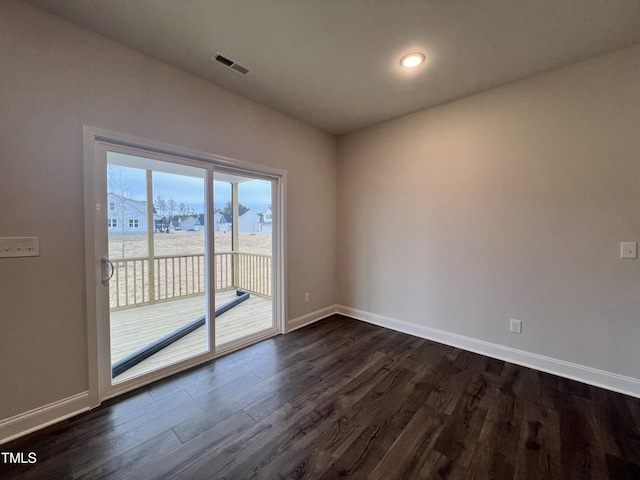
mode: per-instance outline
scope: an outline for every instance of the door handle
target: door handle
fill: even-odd
[[[106,286],[109,282],[113,275],[115,270],[113,264],[110,260],[106,258],[101,258],[102,279],[102,283]]]

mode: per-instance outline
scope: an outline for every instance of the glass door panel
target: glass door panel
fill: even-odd
[[[214,233],[216,276],[215,302],[216,306],[215,335],[215,346],[232,344],[255,336],[274,327],[272,292],[273,245],[272,228],[273,221],[272,202],[273,182],[243,173],[239,174],[217,170],[214,174],[214,196],[215,202]]]
[[[116,384],[209,351],[207,312],[207,246],[205,226],[207,214],[205,188],[206,169],[109,151],[107,155],[107,224],[110,261],[113,273],[109,285],[109,319],[112,384]]]

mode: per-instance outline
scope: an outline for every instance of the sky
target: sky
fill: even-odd
[[[177,205],[183,204],[199,213],[203,213],[205,208],[204,189],[204,179],[163,172],[153,172],[153,195],[154,199],[162,195],[166,201],[173,198]],[[124,195],[137,200],[146,200],[146,171],[141,169],[109,165],[109,190],[117,193],[122,188]],[[239,203],[251,208],[256,213],[264,212],[271,203],[271,183],[263,180],[255,180],[239,184]],[[231,199],[231,188],[230,183],[214,181],[214,208],[223,208]]]

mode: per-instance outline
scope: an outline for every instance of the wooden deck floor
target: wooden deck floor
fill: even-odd
[[[187,323],[204,315],[206,298],[203,294],[193,297],[178,299],[173,301],[115,311],[111,313],[111,358],[113,363],[168,334]],[[216,318],[216,346],[242,337],[272,327],[272,301],[252,294],[249,299]],[[166,348],[115,378],[117,383],[139,375],[207,351],[206,328],[199,328]],[[235,290],[216,293],[216,305],[221,305],[236,297]]]

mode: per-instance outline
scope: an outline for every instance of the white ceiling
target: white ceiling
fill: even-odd
[[[139,51],[334,134],[342,134],[364,126],[430,107],[612,50],[640,42],[640,0],[181,0],[27,0],[28,2]],[[426,53],[426,65],[413,71],[404,70],[398,63],[403,54],[417,50]],[[216,50],[251,70],[246,77],[209,59]]]

